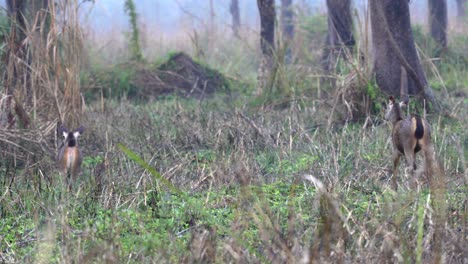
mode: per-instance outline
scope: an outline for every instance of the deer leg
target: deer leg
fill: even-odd
[[[76,166],[74,167],[73,167],[71,175],[71,182],[70,180],[71,185],[74,185],[76,183],[78,174],[79,174],[80,170],[81,169],[77,166]]]
[[[392,186],[394,190],[397,190],[397,180],[398,168],[400,157],[400,153],[399,153],[396,151],[394,151],[393,154],[393,165]]]

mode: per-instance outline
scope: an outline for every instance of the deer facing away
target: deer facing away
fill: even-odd
[[[57,158],[57,162],[58,168],[61,174],[65,177],[69,188],[75,183],[80,171],[81,164],[83,159],[81,151],[78,145],[78,138],[84,131],[84,127],[82,126],[77,129],[73,131],[69,131],[65,126],[61,125],[58,132],[64,136],[64,142],[59,151]]]
[[[386,111],[385,118],[392,123],[393,127],[392,133],[393,151],[393,188],[397,189],[397,174],[400,157],[404,155],[410,174],[411,187],[416,187],[416,175],[414,175],[416,168],[416,154],[422,150],[426,162],[425,167],[429,166],[428,161],[431,161],[433,152],[431,140],[431,128],[429,124],[425,119],[418,116],[414,116],[404,117],[401,108],[407,104],[404,102],[396,103],[394,97],[390,96]]]

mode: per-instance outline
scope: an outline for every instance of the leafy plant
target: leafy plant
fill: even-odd
[[[129,45],[132,58],[140,62],[143,58],[140,44],[138,24],[137,22],[138,18],[138,15],[136,11],[136,7],[134,1],[132,0],[125,0],[124,9],[127,14],[129,17],[131,30],[129,40]]]

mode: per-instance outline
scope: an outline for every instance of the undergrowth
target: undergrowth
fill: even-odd
[[[85,133],[81,143],[85,152],[84,172],[74,192],[64,192],[59,176],[51,173],[53,180],[50,184],[43,179],[34,182],[29,175],[18,175],[11,186],[2,185],[2,259],[9,262],[31,262],[40,256],[55,262],[92,260],[99,261],[160,261],[177,262],[194,257],[194,237],[208,229],[215,242],[216,257],[218,261],[262,262],[274,259],[271,251],[280,250],[284,245],[271,244],[270,239],[284,239],[296,260],[303,258],[314,244],[322,242],[320,196],[315,186],[303,178],[310,175],[320,180],[332,194],[347,227],[348,236],[344,240],[346,250],[341,252],[339,238],[332,249],[350,261],[379,259],[388,249],[395,253],[395,258],[411,262],[420,257],[427,260],[432,232],[429,195],[426,184],[418,195],[410,191],[405,177],[399,179],[400,189],[397,194],[388,189],[390,160],[389,124],[382,123],[368,125],[354,124],[328,129],[314,121],[317,113],[307,105],[292,105],[289,109],[263,112],[240,109],[234,104],[224,102],[221,97],[203,101],[175,97],[137,106],[122,102],[105,110],[88,110],[89,133]],[[445,248],[448,260],[455,261],[461,257],[451,241],[460,239],[466,189],[461,183],[463,173],[459,145],[466,141],[463,124],[455,120],[440,123],[431,118],[437,152],[443,162],[448,180],[447,199],[451,215],[447,228],[448,239]],[[98,152],[89,147],[94,141],[106,143],[106,138],[113,138]],[[115,146],[117,142],[129,147],[133,156],[128,156]],[[135,157],[155,169],[152,173],[135,163]],[[395,240],[391,247],[387,245],[389,237]],[[156,174],[171,182],[161,181]],[[97,168],[106,163],[102,172]],[[415,255],[417,247],[421,255]]]
[[[258,104],[251,94],[256,64],[255,51],[238,47],[236,41],[223,52],[216,51],[199,59],[222,70],[237,85],[232,94],[220,92],[208,99],[183,98],[176,95],[166,95],[155,100],[137,104],[126,99],[136,87],[129,81],[134,71],[129,65],[95,67],[83,73],[82,82],[90,89],[102,89],[102,102],[94,91],[85,91],[88,104],[84,113],[87,130],[79,140],[85,155],[83,173],[73,191],[66,191],[62,179],[50,166],[53,162],[45,158],[35,169],[0,167],[0,261],[10,263],[40,262],[53,263],[123,263],[207,262],[268,263],[299,262],[312,259],[321,262],[373,263],[380,262],[428,263],[431,259],[434,225],[433,195],[424,176],[420,180],[420,190],[409,189],[408,180],[401,165],[398,192],[389,188],[391,160],[391,125],[383,121],[379,100],[384,101],[373,82],[359,83],[356,88],[363,97],[372,101],[372,109],[356,119],[346,118],[352,110],[333,110],[335,90],[322,90],[315,68],[284,67],[284,82],[295,94],[279,107],[282,98],[268,105]],[[466,98],[467,81],[465,51],[459,47],[467,44],[454,36],[450,52],[436,66],[438,70],[428,74],[430,83],[445,101],[450,116],[428,115],[436,152],[447,178],[447,223],[444,227],[444,262],[463,263],[466,259],[466,181],[466,125],[463,121],[468,113]],[[301,24],[302,30],[309,32],[315,40],[325,25],[324,17],[315,17]],[[339,83],[344,83],[353,70],[341,64],[344,76],[335,76]],[[316,49],[301,61],[314,61],[321,55]],[[96,79],[103,81],[97,85],[91,82]]]

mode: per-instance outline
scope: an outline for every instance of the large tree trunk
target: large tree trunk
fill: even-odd
[[[276,15],[274,3],[274,0],[257,0],[257,3],[260,15],[261,31],[260,41],[261,47],[262,57],[258,73],[257,95],[262,94],[266,89],[270,89],[273,84],[273,76],[272,72],[274,64],[274,54],[275,46],[274,48],[275,30],[275,19]]]
[[[326,73],[332,72],[334,69],[336,61],[339,56],[343,56],[345,52],[351,52],[355,44],[355,40],[352,32],[353,26],[351,11],[351,0],[327,0],[328,20],[328,30],[325,42],[325,47],[322,58],[322,67]]]
[[[415,47],[413,35],[411,27],[408,0],[380,0],[378,1],[369,1],[371,17],[372,38],[374,53],[374,70],[377,83],[381,90],[388,95],[399,96],[401,91],[403,97],[410,95],[414,95],[423,97],[433,103],[434,108],[439,111],[439,107],[435,99],[429,86]],[[406,74],[407,82],[402,82],[401,78]],[[407,83],[407,87],[402,87],[400,83]]]
[[[240,23],[240,15],[239,4],[238,0],[231,0],[230,7],[230,11],[232,18],[232,25],[231,25],[234,35],[234,36],[239,37]]]
[[[292,7],[292,0],[281,0],[281,28],[283,42],[286,48],[285,55],[285,62],[289,64],[291,62],[292,56],[291,46],[293,42],[294,34],[294,13]]]
[[[439,46],[439,49],[444,50],[447,46],[447,23],[448,25],[447,16],[447,0],[428,0],[429,10],[429,19],[430,25],[431,35],[436,42]]]

